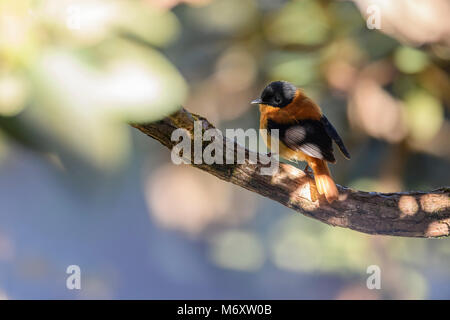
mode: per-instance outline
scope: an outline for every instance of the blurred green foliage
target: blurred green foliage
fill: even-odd
[[[60,1],[54,0],[17,2],[1,0],[0,20],[2,24],[0,40],[0,115],[7,121],[6,117],[18,118],[17,125],[30,127],[34,136],[39,135],[35,142],[50,151],[58,153],[58,149],[63,148],[78,156],[99,169],[107,170],[117,167],[126,157],[129,152],[129,133],[125,121],[149,121],[156,120],[176,110],[182,103],[186,94],[186,85],[183,78],[168,60],[158,51],[158,47],[165,46],[176,38],[180,28],[177,18],[171,12],[158,9],[143,1],[134,2],[118,0],[110,1]],[[7,131],[14,137],[16,131],[8,127]]]
[[[202,114],[220,127],[257,127],[257,110],[250,110],[249,103],[270,80],[288,80],[301,87],[319,103],[342,135],[353,155],[352,162],[339,161],[332,169],[338,183],[369,191],[397,191],[420,186],[431,188],[449,182],[449,163],[450,47],[448,39],[436,36],[448,29],[448,20],[437,16],[430,22],[424,14],[407,15],[413,11],[374,0],[382,9],[382,30],[371,30],[366,27],[365,10],[351,1],[275,0],[204,0],[195,5],[180,5],[170,9],[179,1],[67,0],[14,1],[0,0],[0,161],[6,157],[9,136],[27,146],[50,153],[53,160],[67,152],[100,170],[119,169],[131,152],[130,131],[125,122],[157,120],[186,103],[189,109]],[[352,231],[333,228],[283,210],[278,207],[271,214],[268,231],[239,222],[226,230],[208,235],[211,261],[220,267],[237,271],[257,272],[269,264],[291,273],[333,274],[361,284],[367,278],[366,267],[371,264],[380,265],[386,273],[386,290],[379,294],[386,298],[426,298],[428,287],[424,270],[446,269],[450,264],[448,240],[395,239],[362,235]],[[213,190],[211,181],[177,173],[170,180],[165,170],[165,189],[148,198],[154,216],[165,226],[176,225],[176,229],[197,234],[212,221],[222,220],[228,223],[232,212],[245,217],[253,215],[255,210],[273,210],[269,205],[251,206],[240,190],[235,192],[233,201],[223,196],[231,193],[228,185]],[[188,206],[193,199],[204,199],[205,185],[209,194],[202,210]],[[184,195],[174,204],[171,196],[166,198],[167,190],[182,190]],[[444,5],[442,1],[422,2],[430,11]],[[155,164],[151,170],[161,173]]]

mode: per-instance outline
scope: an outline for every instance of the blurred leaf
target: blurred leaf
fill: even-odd
[[[407,94],[411,92],[419,89],[419,87],[416,81],[415,77],[405,74],[399,74],[394,80],[392,89],[395,94],[395,96],[402,97],[406,96]]]
[[[38,125],[41,129],[63,141],[99,166],[113,167],[122,161],[128,150],[128,132],[125,126],[125,121],[149,121],[158,119],[176,110],[180,106],[186,91],[184,82],[173,67],[156,51],[143,50],[123,43],[115,55],[102,61],[104,68],[97,68],[93,65],[87,65],[78,56],[63,49],[48,49],[35,64],[32,73],[34,100],[32,107],[26,115],[33,125]]]
[[[21,135],[4,121],[2,127],[18,140],[30,145],[30,140],[45,145],[51,140],[53,146],[63,146],[76,152],[98,168],[114,168],[125,159],[129,148],[129,136],[126,121],[153,121],[177,110],[185,99],[187,89],[184,80],[179,73],[165,57],[148,45],[165,45],[174,39],[179,29],[178,21],[171,11],[156,9],[147,3],[118,0],[105,1],[97,0],[44,0],[33,2],[0,1],[0,56],[2,60],[0,67],[0,115],[13,116],[24,110],[25,106],[30,106],[20,119],[21,124],[41,133],[47,139],[34,139],[25,133]],[[121,39],[124,33],[142,40],[147,46]]]
[[[20,115],[18,116],[6,117],[0,116],[0,128],[5,137],[7,137],[16,142],[30,149],[39,151],[43,151],[46,149],[36,132],[25,125],[23,119]]]
[[[405,288],[403,289],[405,299],[425,299],[428,289],[427,282],[423,275],[413,270],[405,269],[403,272]]]
[[[180,26],[176,17],[172,12],[165,10],[158,10],[142,2],[138,3],[127,1],[126,4],[122,10],[122,12],[126,12],[126,14],[121,14],[120,17],[116,23],[119,29],[136,36],[144,40],[148,43],[160,46],[164,46],[173,41],[179,32]]]
[[[368,236],[362,235],[349,230],[342,229],[325,226],[298,216],[291,216],[282,219],[276,227],[272,241],[272,256],[275,264],[280,268],[292,271],[315,272],[327,272],[341,274],[345,274],[353,272],[360,273],[365,272],[368,260],[373,261],[374,257],[367,241]]]
[[[202,27],[202,32],[207,33],[215,32],[222,33],[236,33],[252,25],[257,13],[257,8],[254,0],[248,0],[244,1],[238,0],[216,0],[205,6],[198,8],[187,8],[187,14],[192,22]]]
[[[10,1],[2,0],[0,3],[0,56],[2,63],[0,66],[2,69],[20,66],[27,63],[28,59],[33,56],[38,49],[41,35],[36,28],[35,22],[30,13],[30,6],[28,1]]]
[[[359,32],[366,27],[366,23],[358,10],[352,3],[348,2],[338,1],[334,1],[329,4],[328,9],[328,15],[333,22],[333,28],[332,32],[340,36],[344,36],[349,37]]]
[[[425,91],[414,91],[406,96],[405,101],[408,119],[408,125],[410,129],[410,136],[415,140],[419,142],[425,142],[431,140],[439,130],[444,120],[444,111],[440,102],[438,99],[432,96]]]
[[[216,264],[224,268],[242,271],[251,271],[259,269],[262,265],[264,260],[264,252],[259,240],[255,234],[248,232],[234,230],[230,230],[214,237],[212,242],[211,253],[211,257]]]
[[[179,27],[178,21],[172,12],[156,8],[141,1],[132,2],[123,0],[111,0],[107,1],[101,0],[46,0],[36,7],[34,15],[35,19],[57,38],[58,42],[73,45],[84,45],[97,42],[121,32],[133,35],[140,38],[153,45],[162,46],[166,45],[173,40],[178,33]]]
[[[269,55],[267,65],[270,66],[268,71],[270,80],[277,80],[282,79],[293,83],[298,86],[305,86],[318,78],[318,58],[316,54],[304,54],[281,52],[275,52]]]
[[[268,24],[265,30],[268,40],[278,45],[290,45],[294,44],[307,45],[317,45],[322,43],[328,38],[329,30],[328,20],[325,12],[317,1],[307,0],[296,0],[286,4],[272,19],[268,20]]]
[[[419,72],[423,70],[427,66],[429,62],[427,55],[423,52],[419,50],[413,48],[407,47],[399,47],[395,52],[394,60],[396,65],[402,72],[410,74]]]
[[[24,109],[28,98],[28,85],[27,80],[23,77],[16,74],[10,73],[8,74],[0,74],[0,116],[12,116],[16,115]]]
[[[380,59],[391,53],[398,45],[398,42],[394,39],[376,30],[367,30],[359,35],[359,40],[360,45],[370,57],[372,61],[373,60]]]

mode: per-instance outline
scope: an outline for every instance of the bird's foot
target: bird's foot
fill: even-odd
[[[310,168],[308,164],[307,164],[304,169],[305,174],[309,176],[312,180],[313,178],[313,172],[311,168]]]

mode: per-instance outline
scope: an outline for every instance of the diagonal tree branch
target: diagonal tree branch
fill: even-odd
[[[345,187],[338,186],[341,198],[330,205],[322,199],[317,199],[314,182],[307,174],[291,165],[280,163],[278,172],[271,176],[259,174],[260,169],[265,166],[261,163],[252,164],[248,159],[251,152],[245,149],[246,159],[245,164],[192,164],[192,165],[217,177],[276,201],[307,216],[334,226],[339,226],[370,234],[378,234],[411,237],[441,237],[450,235],[450,187],[444,187],[428,192],[379,193],[358,191]],[[154,123],[130,124],[170,149],[179,142],[171,140],[171,134],[176,129],[182,128],[187,130],[193,138],[194,120],[202,120],[204,130],[215,127],[203,117],[193,114],[183,108],[174,114]],[[222,147],[226,147],[226,138],[224,138]],[[241,147],[235,144],[235,153]]]

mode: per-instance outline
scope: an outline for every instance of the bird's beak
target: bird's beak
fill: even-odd
[[[256,99],[252,101],[251,100],[251,104],[261,104],[262,102],[263,101],[259,98],[257,99]]]

